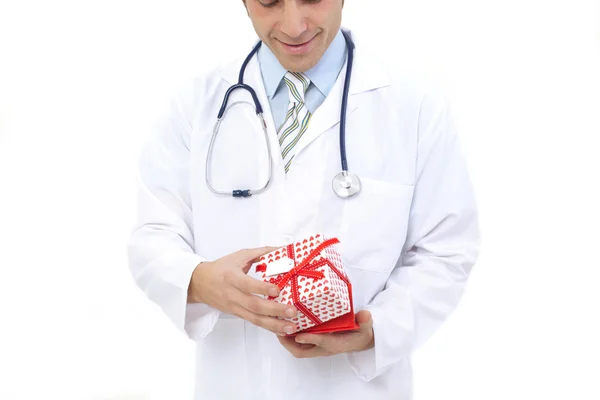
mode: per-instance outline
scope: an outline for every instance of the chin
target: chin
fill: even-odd
[[[308,61],[296,62],[289,63],[283,66],[290,72],[299,72],[303,73],[309,70],[317,64],[311,60],[309,63]]]
[[[323,55],[322,53],[314,54],[314,53],[307,56],[299,57],[295,59],[293,58],[287,58],[283,64],[282,62],[283,67],[292,72],[305,72],[316,66]]]

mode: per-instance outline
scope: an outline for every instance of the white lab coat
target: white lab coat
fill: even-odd
[[[340,106],[345,66],[326,101],[317,109],[305,134],[296,147],[296,154],[289,173],[285,175],[274,125],[256,57],[249,63],[244,81],[254,88],[264,109],[272,152],[273,176],[267,192],[245,199],[213,195],[205,183],[205,162],[214,124],[226,90],[236,82],[243,58],[198,79],[172,102],[172,107],[142,151],[139,167],[138,219],[129,246],[130,267],[135,281],[151,300],[160,306],[177,327],[197,342],[196,399],[327,400],[332,399],[407,400],[412,398],[411,353],[433,334],[459,302],[479,250],[479,233],[474,196],[446,100],[432,84],[398,67],[380,63],[355,36],[356,50],[348,107],[346,143],[349,169],[360,177],[364,189],[358,196],[345,200],[337,197],[332,190],[332,178],[340,172],[339,139]],[[341,239],[340,251],[353,286],[355,312],[366,308],[373,314],[375,347],[370,350],[324,358],[296,359],[279,344],[275,335],[242,320],[221,313],[203,304],[186,305],[187,290],[192,271],[200,262],[215,259],[244,248],[283,244],[286,235],[296,238],[310,231]],[[251,125],[241,113],[222,127],[214,149],[211,181],[216,189],[240,189],[260,187],[267,178],[268,157],[264,136],[257,125]],[[248,94],[236,92],[230,102],[250,99]]]

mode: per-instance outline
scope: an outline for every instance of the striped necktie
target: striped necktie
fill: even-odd
[[[279,142],[284,163],[285,173],[289,171],[292,160],[295,155],[294,148],[307,129],[311,116],[311,114],[306,105],[304,100],[306,91],[309,87],[310,81],[303,73],[287,72],[284,78],[284,82],[288,88],[289,94],[289,104],[287,113],[283,123],[280,127],[278,133]]]

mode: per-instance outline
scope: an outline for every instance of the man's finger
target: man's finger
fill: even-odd
[[[234,314],[259,327],[263,328],[280,335],[294,333],[296,326],[288,321],[253,313],[239,304],[233,307]]]
[[[240,305],[252,313],[264,316],[287,318],[294,318],[297,314],[297,310],[292,306],[279,303],[275,301],[264,299],[253,294],[249,294],[242,290],[238,289],[237,291],[233,290],[229,295],[229,299],[232,303]]]
[[[297,314],[297,310],[292,306],[261,298],[257,296],[249,294],[243,294],[243,299],[240,303],[250,311],[256,314],[274,317],[289,318],[294,318]]]
[[[244,273],[247,274],[254,263],[259,262],[262,256],[278,249],[278,247],[265,246],[260,248],[242,250],[238,252],[238,261]]]
[[[308,358],[321,357],[331,355],[327,350],[327,349],[309,344],[299,344],[295,342],[293,337],[278,337],[280,342],[294,357],[299,358]]]
[[[368,327],[370,323],[372,326],[372,318],[371,313],[367,310],[362,310],[358,313],[355,316],[357,324],[361,326],[362,329],[365,325]]]
[[[295,339],[296,343],[303,344],[312,344],[317,346],[322,347],[328,348],[331,343],[335,338],[335,336],[328,334],[310,334],[306,333],[297,335]]]
[[[236,273],[231,275],[231,283],[239,290],[248,294],[257,294],[265,296],[271,296],[275,297],[279,295],[280,291],[279,287],[277,285],[259,280],[251,277],[243,273]]]
[[[259,261],[260,257],[271,252],[276,250],[281,247],[265,246],[263,247],[248,249],[246,249],[239,251],[239,255],[243,258],[243,261],[251,263]]]
[[[361,335],[365,335],[357,332],[338,332],[340,333],[322,334],[309,334],[299,335],[295,338],[297,342],[303,344],[311,344],[324,349],[331,355],[343,353],[350,351],[358,347],[357,343],[361,340]]]

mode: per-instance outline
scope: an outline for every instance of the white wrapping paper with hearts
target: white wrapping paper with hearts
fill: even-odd
[[[279,297],[269,297],[269,299],[294,306],[299,310],[299,314],[294,318],[287,319],[296,324],[297,331],[301,331],[339,317],[346,314],[352,310],[350,293],[351,287],[343,266],[341,258],[334,246],[340,241],[336,238],[328,239],[321,234],[315,234],[302,239],[263,256],[256,268],[257,272],[261,273],[261,279],[279,286],[281,290]]]

